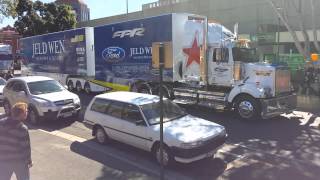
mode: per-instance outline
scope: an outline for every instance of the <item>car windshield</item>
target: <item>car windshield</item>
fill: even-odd
[[[2,78],[0,78],[0,85],[5,85],[6,83],[6,81]]]
[[[235,61],[248,62],[259,62],[259,59],[257,55],[256,56],[256,52],[255,49],[249,48],[241,48],[235,47],[237,48],[233,48],[233,57]]]
[[[54,80],[48,80],[44,81],[40,81],[27,83],[31,94],[37,95],[41,94],[45,94],[50,93],[63,91],[64,88],[56,81]]]
[[[177,105],[173,103],[169,100],[164,100],[163,103],[163,122],[171,121],[176,119],[187,115],[188,114]],[[158,101],[159,102],[155,102],[147,104],[141,105],[141,108],[144,114],[150,125],[160,124],[160,102]]]

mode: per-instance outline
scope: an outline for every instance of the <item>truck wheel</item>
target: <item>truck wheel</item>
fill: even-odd
[[[252,97],[248,96],[241,96],[236,100],[235,107],[237,114],[243,119],[249,120],[253,120],[259,118],[260,118],[261,113],[261,109],[258,101]]]
[[[69,91],[73,91],[74,90],[74,86],[72,81],[71,80],[67,82],[69,83],[67,84],[68,88]]]
[[[148,94],[152,94],[152,90],[150,86],[146,84],[142,85],[140,88],[139,86],[138,92],[141,93]]]
[[[81,92],[82,91],[82,87],[80,82],[78,80],[76,83],[76,90],[77,92]]]
[[[84,89],[87,94],[90,94],[91,92],[91,88],[89,83],[87,81],[84,86]]]

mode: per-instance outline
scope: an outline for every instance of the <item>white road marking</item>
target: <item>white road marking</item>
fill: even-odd
[[[68,140],[72,142],[76,141],[81,143],[86,141],[88,140],[77,136],[76,136],[69,134],[59,131],[47,131],[40,129],[39,130],[39,131],[49,134],[62,138]]]

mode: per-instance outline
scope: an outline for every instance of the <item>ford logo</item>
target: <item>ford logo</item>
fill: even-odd
[[[105,49],[104,49],[102,53],[102,58],[108,62],[117,62],[122,61],[125,57],[125,50],[123,48],[117,47],[109,47]]]

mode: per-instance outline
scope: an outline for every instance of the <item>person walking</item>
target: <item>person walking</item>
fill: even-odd
[[[10,180],[13,173],[15,173],[17,180],[29,180],[30,178],[29,168],[33,167],[32,166],[31,154],[30,139],[28,129],[23,123],[27,118],[28,106],[24,103],[17,103],[12,106],[10,116],[0,119],[0,180]]]

